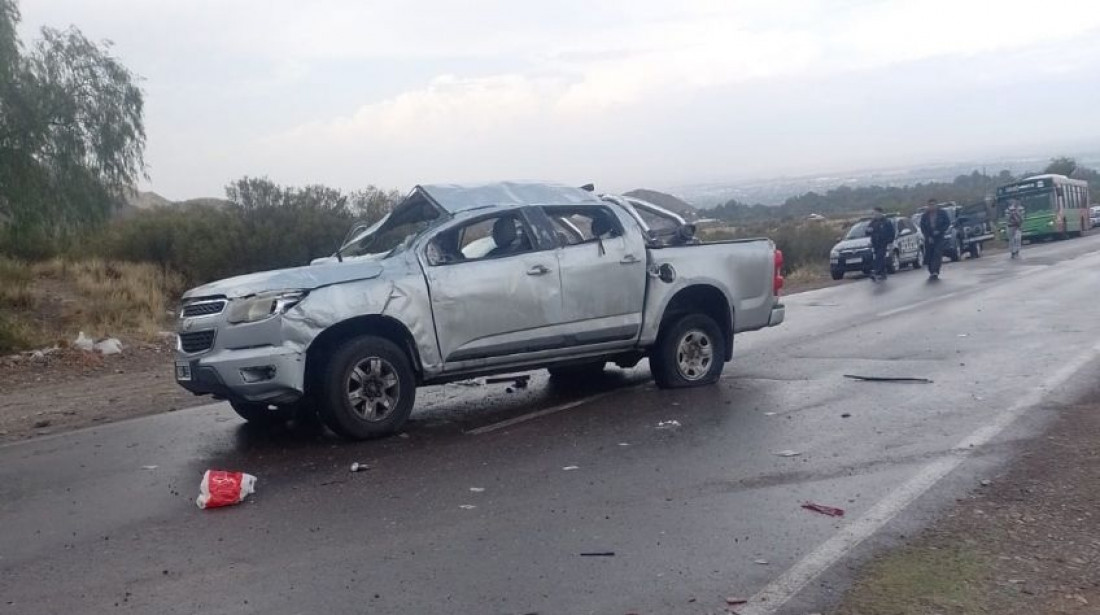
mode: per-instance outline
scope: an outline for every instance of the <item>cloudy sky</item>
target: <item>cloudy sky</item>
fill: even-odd
[[[557,0],[538,2],[500,0],[21,0],[25,42],[41,27],[76,25],[92,38],[113,40],[115,53],[145,80],[150,187],[172,199],[220,195],[226,182],[244,175],[267,175],[282,183],[320,182],[351,189],[369,184],[404,189],[418,182],[542,178],[614,189],[1002,156],[1100,141],[1100,2],[1093,0],[998,1],[954,0]]]

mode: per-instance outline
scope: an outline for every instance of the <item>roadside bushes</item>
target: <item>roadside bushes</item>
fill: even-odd
[[[828,220],[786,220],[781,222],[763,223],[737,227],[728,227],[704,230],[700,235],[706,240],[734,239],[758,237],[766,237],[774,241],[784,256],[784,269],[786,274],[805,268],[825,270],[828,264],[829,252],[839,236],[844,233],[843,222]]]

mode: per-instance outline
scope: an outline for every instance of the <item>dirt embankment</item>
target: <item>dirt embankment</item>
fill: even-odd
[[[1100,400],[1066,409],[1045,435],[1030,442],[1012,465],[959,504],[954,511],[908,545],[875,560],[867,566],[834,615],[988,615],[1100,614]]]

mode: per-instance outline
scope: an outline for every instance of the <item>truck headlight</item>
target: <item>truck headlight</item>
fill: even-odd
[[[231,301],[227,314],[227,322],[234,324],[256,322],[285,312],[299,303],[306,295],[306,291],[280,291],[276,292],[263,293],[250,297]]]
[[[834,249],[830,251],[830,257],[835,259],[839,257],[839,250],[835,249]]]

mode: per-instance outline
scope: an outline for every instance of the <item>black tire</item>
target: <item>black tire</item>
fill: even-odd
[[[962,254],[962,248],[960,242],[956,241],[955,245],[950,254],[949,253],[949,257],[952,262],[957,262],[961,260]]]
[[[983,247],[981,242],[973,242],[969,248],[970,259],[977,259],[981,257],[983,252]]]
[[[844,270],[835,269],[831,269],[830,273],[833,280],[841,280],[845,274]]]
[[[597,379],[605,373],[606,361],[595,361],[595,362],[555,367],[548,368],[549,375],[552,381],[556,384],[568,384],[574,382],[580,382]]]
[[[348,439],[360,440],[385,436],[399,431],[410,415],[415,402],[416,378],[408,357],[397,345],[387,339],[373,336],[362,336],[346,341],[334,351],[320,378],[320,387],[317,407],[318,415],[327,427],[337,434]]]
[[[258,402],[230,401],[230,405],[239,416],[251,424],[260,425],[276,425],[285,423],[294,417],[294,406],[274,406],[270,404]]]
[[[650,354],[650,368],[657,386],[661,388],[683,388],[714,384],[719,378],[725,365],[726,343],[720,327],[712,318],[704,314],[696,313],[685,315],[662,326],[657,342]],[[682,350],[698,354],[693,357],[683,355]],[[704,358],[709,351],[709,359]]]
[[[914,260],[911,264],[913,270],[919,270],[923,267],[924,255],[924,249],[918,249],[916,258]]]
[[[897,250],[893,250],[889,258],[887,265],[887,273],[891,274],[895,274],[899,271],[901,267],[899,254]]]

